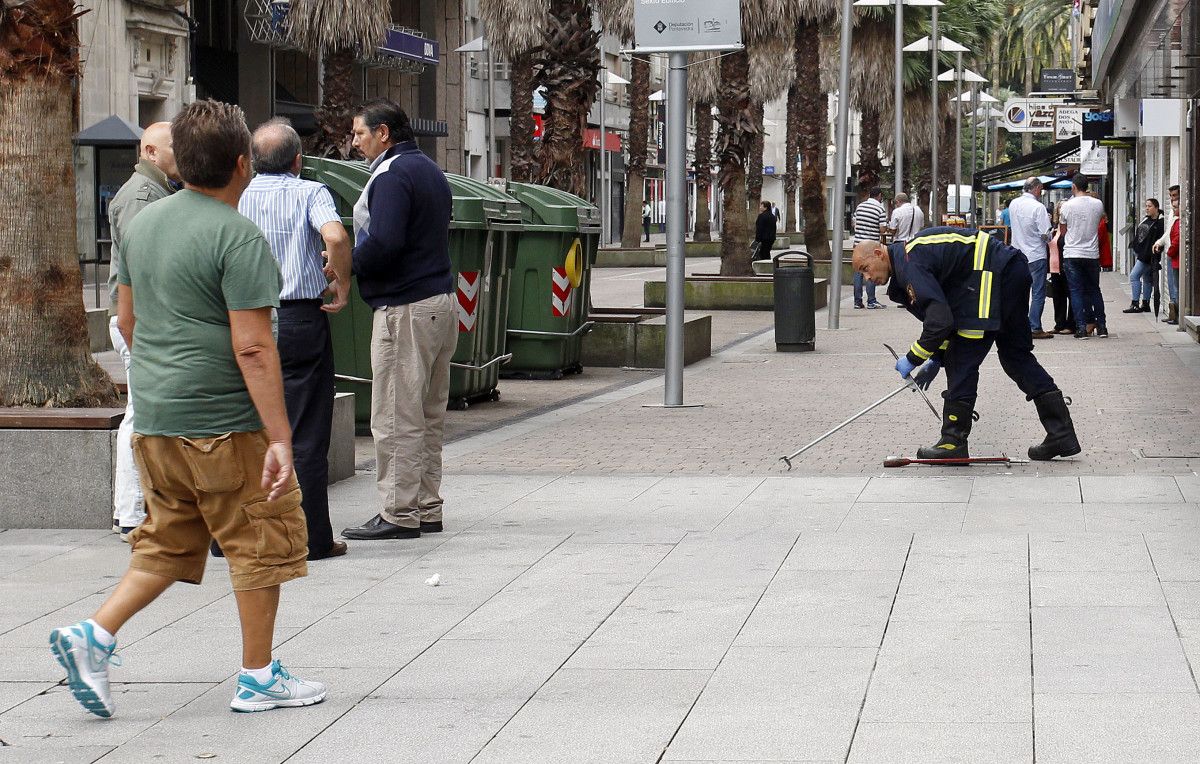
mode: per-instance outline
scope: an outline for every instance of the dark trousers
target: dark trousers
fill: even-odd
[[[1085,331],[1087,323],[1095,323],[1102,326],[1106,325],[1106,317],[1099,282],[1101,268],[1098,259],[1082,258],[1063,258],[1062,267],[1068,281],[1071,307],[1077,331]]]
[[[278,311],[278,345],[281,362],[286,406],[292,433],[295,468],[303,496],[302,504],[307,521],[309,550],[318,554],[328,551],[333,542],[328,500],[328,458],[334,399],[334,367],[332,345],[327,316],[320,308],[321,300],[283,301]]]
[[[643,226],[645,238],[646,243],[650,241],[651,231],[651,217],[643,217]]]
[[[1053,303],[1054,315],[1054,331],[1069,328],[1073,329],[1073,318],[1070,312],[1070,296],[1066,276],[1062,272],[1050,274],[1050,289]]]
[[[1028,318],[1030,293],[1032,282],[1025,257],[1014,257],[1000,275],[1001,305],[1001,325],[999,330],[985,332],[983,339],[968,339],[956,334],[951,339],[944,358],[948,387],[944,395],[947,400],[962,401],[973,406],[976,400],[980,366],[994,343],[1003,370],[1030,399],[1047,392],[1057,389],[1053,380],[1033,355],[1033,340]]]

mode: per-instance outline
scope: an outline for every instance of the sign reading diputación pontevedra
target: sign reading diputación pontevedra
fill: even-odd
[[[634,0],[634,24],[635,38],[633,50],[639,52],[672,52],[732,50],[742,49],[739,2],[735,0]]]

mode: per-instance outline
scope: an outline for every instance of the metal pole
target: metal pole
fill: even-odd
[[[914,383],[910,380],[866,408],[850,417],[809,443],[789,455],[780,457],[780,460],[786,463],[790,471],[792,467],[791,460],[798,456],[819,443],[902,392],[914,386]]]
[[[606,182],[606,110],[607,70],[601,67],[600,76],[601,80],[599,120],[600,124],[599,171],[599,186],[601,221],[601,237],[602,245],[610,244],[609,231],[609,223],[608,198]]]
[[[673,51],[669,56],[667,116],[666,220],[667,244],[666,344],[665,367],[664,407],[683,406],[684,326],[684,237],[687,197],[686,174],[687,104],[687,53]]]
[[[972,106],[971,125],[972,135],[970,184],[972,189],[971,195],[972,203],[972,213],[977,208],[974,184],[975,175],[977,170],[978,118],[978,85],[973,83],[972,86],[972,96],[971,100]],[[983,222],[973,217],[973,223],[977,227]]]
[[[934,226],[939,225],[939,167],[938,144],[940,121],[938,109],[938,45],[939,41],[938,22],[938,6],[933,6],[932,11],[931,36],[931,66],[932,78],[931,82],[932,126],[931,151],[931,187],[930,216],[929,225]]]
[[[955,142],[956,147],[955,174],[956,183],[955,188],[955,212],[962,216],[961,203],[962,170],[961,121],[961,109],[962,103],[961,99],[962,67],[962,53],[958,52],[956,56],[955,89],[956,93],[955,103],[956,129]]]
[[[495,176],[497,160],[496,151],[496,140],[494,94],[494,59],[491,47],[487,44],[486,51],[487,79],[486,77],[488,119],[487,123],[488,129],[488,165],[485,179],[489,179]]]
[[[845,190],[847,170],[848,134],[850,91],[849,87],[852,15],[852,0],[843,0],[840,46],[840,67],[838,85],[838,107],[836,125],[836,163],[833,202],[833,237],[831,243],[831,272],[829,282],[828,329],[838,329],[840,321],[840,304],[845,223]],[[898,98],[894,107],[899,115],[901,108],[901,102]],[[899,165],[897,160],[897,188],[899,188]],[[899,60],[900,50],[897,46],[897,56]],[[898,13],[902,4],[897,2]],[[897,158],[902,152],[896,151]]]
[[[895,178],[894,193],[899,194],[904,192],[903,169],[903,91],[902,78],[904,37],[903,32],[903,0],[895,0],[894,57],[894,140],[893,163]],[[849,57],[849,49],[843,46],[842,53],[843,60]],[[839,91],[844,94],[848,92],[845,86]],[[847,138],[843,133],[841,140]],[[839,148],[843,145],[839,143]]]

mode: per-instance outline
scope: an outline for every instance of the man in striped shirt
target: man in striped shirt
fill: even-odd
[[[854,241],[856,245],[865,241],[879,241],[887,219],[887,212],[881,200],[883,191],[877,187],[871,187],[867,199],[859,203],[853,214],[853,225]],[[864,277],[862,273],[855,271],[853,280],[854,298],[854,309],[881,309],[887,307],[876,300],[876,285],[870,281],[865,282],[867,298],[866,305],[863,301]]]
[[[278,329],[278,346],[282,368],[286,406],[293,435],[294,460],[308,526],[309,560],[345,555],[347,544],[333,539],[328,503],[328,458],[334,398],[334,370],[332,344],[326,313],[338,313],[347,302],[350,285],[350,240],[328,189],[322,184],[300,179],[302,149],[299,136],[286,120],[276,119],[265,123],[254,132],[252,146],[254,168],[257,173],[240,200],[239,211],[260,227],[282,272]],[[323,271],[323,253],[337,279],[328,283]],[[324,296],[332,294],[332,302],[324,304]]]

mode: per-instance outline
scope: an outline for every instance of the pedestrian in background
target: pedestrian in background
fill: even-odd
[[[118,290],[117,279],[126,233],[133,219],[147,206],[172,194],[178,181],[178,172],[173,151],[169,122],[157,122],[145,128],[141,137],[138,161],[131,176],[109,202],[108,213],[111,247],[108,282],[112,316],[109,323],[109,333],[113,348],[120,355],[126,373],[127,385],[127,404],[125,414],[117,433],[113,493],[113,526],[123,541],[128,541],[130,533],[145,519],[144,500],[131,445],[134,423],[133,397],[128,386],[131,361],[129,349],[118,327],[117,306]]]
[[[371,350],[373,380],[371,425],[375,444],[380,512],[361,526],[342,531],[346,538],[367,540],[413,538],[443,529],[441,485],[443,428],[449,390],[450,360],[458,340],[456,304],[448,245],[452,195],[443,171],[418,149],[408,116],[395,103],[382,98],[365,104],[354,118],[354,144],[371,162],[371,176],[354,208],[353,268],[363,299],[373,308]]]
[[[770,201],[763,201],[760,205],[760,213],[756,219],[755,232],[755,237],[752,247],[752,260],[769,260],[776,237],[777,219]]]
[[[1050,290],[1052,298],[1055,321],[1053,333],[1057,335],[1070,335],[1074,333],[1074,323],[1070,308],[1069,290],[1066,277],[1062,271],[1061,250],[1061,233],[1059,229],[1060,212],[1063,202],[1060,201],[1055,207],[1051,220],[1052,224],[1052,234],[1047,246],[1049,254]]]
[[[1012,228],[1011,204],[1007,201],[1002,201],[999,217],[1001,225]],[[1025,186],[1025,193],[1029,193],[1029,180],[1035,180],[1036,178],[1026,179]],[[1039,181],[1039,190],[1041,185]]]
[[[1160,262],[1160,257],[1154,250],[1154,245],[1163,236],[1164,226],[1158,199],[1150,198],[1145,202],[1145,216],[1136,228],[1131,245],[1131,250],[1135,257],[1135,263],[1130,272],[1131,306],[1121,312],[1128,314],[1151,311],[1150,301],[1157,281]]]
[[[1168,256],[1168,266],[1166,270],[1169,298],[1166,322],[1171,325],[1178,325],[1179,246],[1179,231],[1180,227],[1179,204],[1179,185],[1173,185],[1169,188],[1170,202],[1170,213],[1165,224],[1166,232],[1154,245],[1154,251],[1160,253],[1165,250]]]
[[[872,187],[868,192],[867,197],[854,208],[852,229],[855,245],[867,241],[879,240],[886,229],[887,211],[882,202],[882,190],[878,187]],[[853,280],[854,309],[876,309],[886,308],[876,299],[876,284],[864,278],[864,274],[855,270]],[[863,300],[864,285],[866,293],[866,304]]]
[[[643,240],[647,243],[650,242],[651,228],[651,222],[652,208],[648,201],[643,203],[642,210],[642,221],[645,239]]]
[[[239,202],[239,211],[261,228],[283,275],[278,312],[278,345],[297,476],[301,488],[308,533],[308,560],[316,560],[346,554],[347,544],[333,538],[328,505],[328,462],[335,390],[333,349],[327,314],[339,312],[347,303],[350,286],[350,241],[330,193],[324,185],[299,178],[303,157],[300,137],[286,120],[274,119],[259,127],[253,134],[252,145],[255,176]],[[322,254],[326,254],[335,280],[327,283]],[[332,302],[323,304],[325,294],[332,294]]]
[[[1063,267],[1067,277],[1072,311],[1076,326],[1075,338],[1082,339],[1089,337],[1089,325],[1093,323],[1098,336],[1105,339],[1108,335],[1102,295],[1099,284],[1100,267],[1100,224],[1106,217],[1103,202],[1088,194],[1089,178],[1078,173],[1072,180],[1072,198],[1063,203],[1060,215]]]
[[[1023,194],[1011,202],[1004,210],[1008,217],[1011,236],[1011,245],[1023,253],[1028,261],[1031,278],[1031,294],[1028,317],[1033,339],[1053,339],[1054,334],[1044,331],[1042,324],[1042,316],[1044,309],[1048,268],[1048,250],[1047,243],[1051,226],[1050,216],[1040,200],[1043,190],[1043,183],[1036,177],[1028,177],[1023,184]]]
[[[916,237],[917,233],[925,228],[924,215],[920,208],[911,202],[907,194],[901,192],[895,196],[895,207],[888,226],[894,242],[906,242]]]
[[[107,678],[119,628],[176,582],[201,583],[210,541],[215,536],[227,558],[241,625],[242,663],[230,708],[239,712],[320,703],[326,695],[324,685],[295,678],[271,654],[281,583],[306,575],[306,530],[295,476],[279,361],[271,327],[271,309],[278,305],[281,273],[259,228],[237,212],[237,204],[251,177],[250,136],[240,107],[203,99],[187,105],[170,125],[184,190],[143,210],[128,229],[118,276],[118,326],[131,349],[136,434],[133,441],[147,506],[147,521],[132,533],[129,569],[92,618],[51,632],[50,649],[65,670],[72,695],[92,714],[109,718],[115,710]],[[179,644],[177,658],[185,660],[204,645]],[[171,682],[171,668],[160,679]]]

